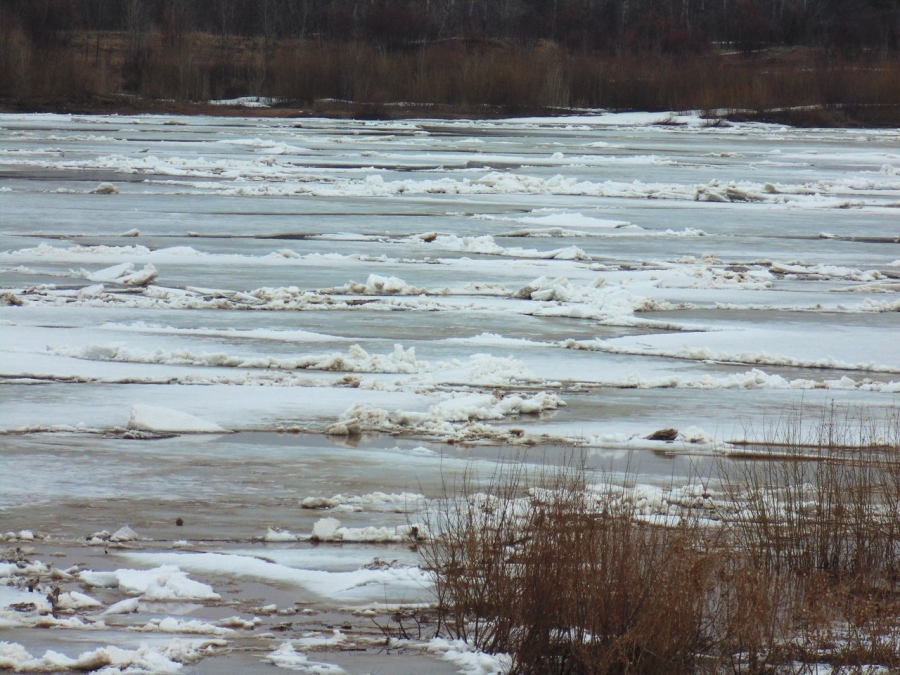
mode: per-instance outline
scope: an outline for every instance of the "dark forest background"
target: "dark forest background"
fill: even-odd
[[[121,96],[196,102],[249,95],[269,96],[293,105],[327,108],[343,103],[373,107],[399,102],[472,110],[481,105],[502,110],[566,107],[763,110],[801,106],[887,106],[900,104],[900,0],[0,0],[0,97],[9,106],[36,109],[93,104],[122,105]]]

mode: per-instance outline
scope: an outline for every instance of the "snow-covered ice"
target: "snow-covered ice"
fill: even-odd
[[[175,565],[165,565],[149,570],[121,569],[109,572],[82,571],[79,575],[80,580],[89,587],[112,588],[131,595],[137,595],[146,600],[162,601],[177,600],[213,600],[221,598],[210,586],[191,579]]]
[[[186,641],[177,639],[157,646],[142,643],[137,649],[126,649],[110,646],[84,652],[75,658],[56,651],[47,650],[42,657],[33,656],[20,644],[0,641],[0,668],[21,672],[74,672],[99,671],[110,675],[129,673],[136,675],[173,675],[182,672],[183,664],[201,659],[201,649],[216,644],[212,642]]]
[[[285,642],[277,649],[267,655],[266,660],[278,667],[311,675],[344,675],[347,671],[336,665],[315,661],[311,661],[305,653],[296,651],[291,643]]]
[[[155,406],[138,404],[132,407],[131,415],[128,424],[128,428],[138,430],[156,432],[201,433],[221,433],[226,432],[223,428],[213,423],[201,419],[191,414],[176,410]]]

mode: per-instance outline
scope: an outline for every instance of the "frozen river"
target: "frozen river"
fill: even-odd
[[[895,130],[800,130],[760,124],[708,125],[696,117],[664,114],[611,114],[586,117],[471,121],[364,122],[203,117],[0,115],[0,536],[8,531],[0,584],[0,660],[54,672],[83,667],[79,654],[138,672],[173,672],[185,662],[197,673],[275,672],[278,665],[303,672],[483,673],[477,657],[458,645],[426,641],[386,650],[381,630],[397,607],[429,602],[429,576],[419,568],[410,530],[446,484],[472,468],[485,477],[499,461],[562,462],[575,451],[601,472],[627,471],[661,509],[672,486],[711,476],[736,441],[760,439],[789,408],[814,418],[826,407],[877,418],[895,414],[900,383],[900,133]],[[52,583],[74,600],[54,618],[41,603]],[[646,439],[659,429],[677,429],[673,442]],[[22,589],[39,578],[41,594]]]

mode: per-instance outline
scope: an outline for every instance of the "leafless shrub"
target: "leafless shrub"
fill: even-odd
[[[900,425],[894,408],[881,420],[860,413],[842,412],[832,406],[815,418],[812,425],[805,424],[802,408],[793,409],[771,424],[758,444],[763,448],[750,462],[722,461],[720,469],[725,489],[724,514],[731,556],[740,561],[726,587],[736,597],[724,606],[737,608],[738,613],[726,631],[733,653],[744,653],[750,670],[789,658],[799,662],[827,661],[836,666],[858,668],[867,663],[895,668],[900,661],[900,528],[900,465],[896,457]],[[753,621],[741,620],[741,614],[755,617]]]
[[[443,535],[424,549],[425,563],[435,571],[438,609],[449,635],[469,640],[483,650],[510,652],[516,673],[693,673],[706,647],[711,606],[706,599],[716,581],[714,537],[689,513],[663,524],[639,517],[629,501],[615,498],[615,493],[586,490],[584,472],[570,467],[531,478],[520,465],[494,477],[486,493],[473,491],[471,482],[465,480],[429,528],[438,527]]]
[[[437,630],[469,641],[485,651],[510,653],[515,674],[722,673],[762,674],[814,672],[815,663],[828,663],[839,672],[858,672],[863,666],[900,667],[900,531],[897,524],[900,502],[900,470],[892,454],[897,452],[897,418],[888,416],[888,423],[838,414],[833,408],[805,435],[797,415],[780,424],[778,454],[770,451],[755,461],[722,460],[723,491],[714,515],[674,499],[656,515],[648,515],[627,498],[628,490],[608,483],[603,488],[587,485],[588,474],[576,464],[530,472],[520,463],[498,471],[480,491],[471,475],[445,489],[445,498],[427,526],[440,535],[421,548],[425,564],[436,573]]]

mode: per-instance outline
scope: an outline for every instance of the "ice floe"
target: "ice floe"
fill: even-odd
[[[157,406],[139,404],[132,407],[131,416],[128,422],[128,428],[141,431],[169,433],[226,433],[226,430],[218,425],[185,412]]]
[[[278,648],[267,655],[265,660],[281,668],[312,675],[343,675],[347,672],[337,665],[314,661],[310,661],[305,653],[296,651],[290,642],[285,642]]]
[[[53,650],[47,650],[42,657],[33,656],[20,644],[0,641],[0,668],[21,672],[99,671],[107,675],[174,675],[181,672],[184,664],[194,662],[202,658],[201,650],[222,646],[225,642],[218,640],[176,640],[153,646],[143,644],[135,649],[126,649],[113,646],[108,646],[85,652],[76,657],[70,657]]]
[[[187,574],[174,565],[166,564],[149,570],[121,569],[109,572],[96,572],[87,570],[79,573],[79,579],[88,586],[100,588],[111,588],[127,594],[138,596],[145,600],[159,601],[182,600],[219,600],[220,596],[209,585],[190,579]]]
[[[223,574],[236,578],[261,580],[266,582],[299,586],[319,596],[346,601],[372,601],[396,596],[409,598],[411,594],[426,594],[430,585],[430,574],[416,567],[406,567],[335,572],[294,568],[248,556],[212,553],[145,553],[129,552],[126,557],[137,562],[162,565],[159,569],[184,569],[201,574]]]

